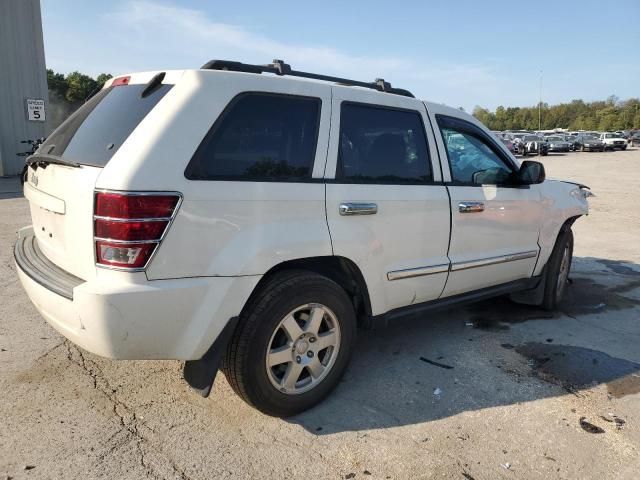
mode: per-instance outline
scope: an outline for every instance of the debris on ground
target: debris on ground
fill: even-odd
[[[437,366],[441,368],[448,369],[452,369],[455,367],[448,365],[444,364],[439,362],[428,359],[424,357],[420,357],[420,360],[427,363]]]
[[[616,424],[616,428],[617,430],[621,430],[626,423],[625,419],[620,418],[613,414],[609,413],[607,416],[601,415],[600,418],[607,422]]]
[[[350,473],[346,475],[345,474],[344,479],[347,480],[355,478],[356,474],[354,473]]]
[[[579,420],[580,426],[581,426],[583,430],[587,431],[588,433],[597,434],[605,433],[605,430],[591,423],[586,420],[586,417],[581,417]]]
[[[442,393],[442,389],[438,387],[434,389],[433,394],[433,395],[438,396]]]
[[[502,464],[500,465],[507,470],[510,470],[511,468],[511,464],[507,462],[508,463]]]

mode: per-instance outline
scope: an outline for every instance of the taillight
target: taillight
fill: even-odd
[[[94,235],[97,265],[129,270],[140,270],[145,268],[160,243],[174,216],[181,198],[178,193],[142,193],[96,192],[94,207]]]

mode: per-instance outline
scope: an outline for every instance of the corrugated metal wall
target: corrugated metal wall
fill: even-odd
[[[20,140],[38,138],[45,135],[45,122],[27,121],[26,98],[45,100],[45,110],[49,102],[48,97],[40,4],[38,0],[0,0],[0,176],[16,175],[21,171],[25,158],[16,156],[16,152],[27,150],[27,146],[20,144]]]

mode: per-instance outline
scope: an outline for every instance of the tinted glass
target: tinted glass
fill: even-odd
[[[448,121],[437,118],[446,147],[453,181],[480,185],[485,184],[507,184],[512,177],[513,170],[494,150],[488,141],[484,139],[481,131],[477,131],[471,124],[467,126],[466,122]]]
[[[313,98],[261,93],[249,93],[240,95],[233,100],[204,139],[186,170],[185,174],[188,179],[227,179],[272,180],[293,181],[311,177],[316,147],[321,103],[319,99]]]
[[[336,178],[357,182],[390,183],[408,183],[431,181],[430,163],[424,129],[420,114],[415,112],[352,104],[343,104],[341,108],[340,133],[340,145]]]
[[[163,84],[143,98],[141,94],[146,87],[145,83],[112,87],[102,90],[88,101],[53,132],[39,149],[40,153],[53,154],[83,164],[105,166],[111,158],[142,120],[173,86]]]

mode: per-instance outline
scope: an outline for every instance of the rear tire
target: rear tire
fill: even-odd
[[[570,227],[566,227],[561,230],[551,255],[547,264],[545,275],[545,285],[542,306],[545,310],[555,310],[561,302],[564,296],[568,282],[572,260],[573,246],[573,234]]]
[[[312,407],[321,401],[337,384],[344,372],[349,361],[356,334],[356,317],[352,303],[343,289],[330,279],[314,273],[305,271],[287,271],[274,275],[249,301],[240,316],[239,323],[229,344],[223,370],[232,388],[245,402],[268,415],[283,417],[294,415]]]

